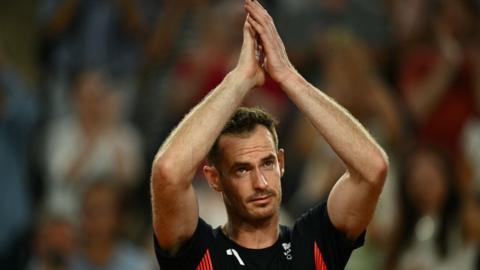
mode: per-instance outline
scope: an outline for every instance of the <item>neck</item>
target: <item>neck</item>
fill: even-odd
[[[277,241],[279,233],[279,229],[278,214],[276,214],[272,217],[264,220],[251,222],[252,221],[246,221],[229,215],[229,220],[222,228],[223,233],[229,238],[241,246],[246,248],[255,249],[260,249],[270,247]]]

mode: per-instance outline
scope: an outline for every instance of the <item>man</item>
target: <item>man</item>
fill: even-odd
[[[184,118],[161,147],[153,163],[151,188],[156,252],[161,269],[222,269],[343,269],[353,249],[362,245],[365,228],[371,219],[387,173],[387,159],[383,151],[354,118],[335,102],[310,84],[296,71],[289,61],[283,44],[267,11],[256,1],[247,0],[244,5],[248,13],[243,31],[244,39],[237,66],[219,85]],[[284,171],[284,149],[277,149],[277,138],[271,118],[262,110],[242,108],[236,111],[242,100],[251,89],[264,83],[266,72],[275,80],[290,98],[306,116],[344,162],[347,170],[334,186],[326,202],[313,208],[296,221],[293,229],[278,225],[281,190],[280,179]],[[198,216],[198,207],[192,182],[195,172],[207,155],[209,162],[202,169],[211,187],[221,193],[227,210],[228,220],[224,226],[213,229]]]

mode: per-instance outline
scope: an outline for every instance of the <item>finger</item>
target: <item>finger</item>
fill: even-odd
[[[256,6],[262,10],[266,12],[266,9],[261,5],[259,1],[258,1],[252,0],[254,1],[249,1],[252,5]]]
[[[251,6],[245,6],[246,9],[249,13],[251,18],[253,19],[264,28],[265,32],[269,32],[270,35],[274,35],[276,31],[272,18],[266,13],[265,14],[261,14],[257,9]]]
[[[254,15],[255,19],[260,20],[263,22],[268,23],[270,20],[271,22],[271,17],[265,8],[262,7],[258,2],[259,1],[247,1],[245,5],[246,8]]]
[[[264,27],[257,21],[252,17],[248,17],[247,20],[247,21],[258,35],[263,39],[265,37],[266,33],[265,27]]]
[[[256,38],[257,33],[256,33],[254,29],[248,21],[248,19],[250,15],[248,13],[247,16],[245,23],[245,27],[247,27],[250,32],[250,35],[254,38]]]
[[[260,58],[265,58],[265,54],[269,55],[268,54],[268,52],[273,52],[274,49],[272,39],[269,39],[267,35],[264,31],[262,26],[251,17],[248,18],[248,23],[252,26],[256,33],[260,36],[256,38],[257,44],[257,47],[259,47],[258,45],[261,45],[260,55],[263,57]]]
[[[255,12],[255,8],[254,8],[250,6],[246,6],[247,12],[249,12],[250,16],[249,17],[259,24],[255,27],[256,32],[258,33],[263,32],[261,33],[265,36],[262,38],[271,40],[272,42],[281,43],[281,39],[277,31],[272,18],[266,13],[267,18],[260,18],[263,16],[257,16],[257,13]],[[253,25],[252,21],[249,23]]]
[[[248,22],[255,30],[258,35],[257,39],[262,45],[262,52],[266,55],[265,60],[268,60],[269,57],[275,57],[274,54],[280,54],[276,55],[282,58],[286,57],[287,58],[283,42],[278,34],[275,29],[271,30],[271,29],[265,30],[267,29],[258,22],[251,16],[247,18]],[[263,63],[266,64],[266,62]]]
[[[265,16],[262,14],[260,9],[252,4],[248,3],[245,6],[246,11],[250,14],[250,16],[254,18],[255,19],[260,22],[260,21],[264,21],[263,17]]]
[[[266,10],[265,9],[259,2],[260,1],[250,0],[252,1],[246,0],[245,3],[246,5],[250,5],[258,7],[260,9]]]
[[[249,17],[250,17],[248,13],[246,17],[243,30],[248,32],[248,35],[252,38],[255,38],[256,33],[255,32],[254,28],[252,26],[249,22]],[[243,33],[246,34],[247,34],[247,33]]]
[[[251,7],[246,7],[247,11],[248,11],[250,16],[249,15],[247,19],[250,23],[252,20],[256,22],[259,27],[257,28],[261,28],[265,30],[266,31],[268,27],[268,23],[258,15],[256,11]]]
[[[279,43],[283,44],[274,24],[272,17],[268,13],[261,5],[258,1],[252,1],[246,0],[245,8],[251,18],[255,20],[262,28],[262,33],[265,33],[263,38],[266,39],[268,38],[271,42]],[[256,29],[258,33],[260,29]]]
[[[243,29],[243,40],[244,46],[253,47],[254,45],[254,31],[250,23],[246,19]]]
[[[271,32],[252,17],[248,17],[250,18],[247,18],[248,23],[252,26],[254,30],[259,36],[257,39],[260,39],[261,43],[266,47],[270,47],[269,46],[273,40]]]

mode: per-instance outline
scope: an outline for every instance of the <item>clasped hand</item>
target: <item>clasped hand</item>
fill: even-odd
[[[275,82],[280,83],[288,78],[290,74],[296,72],[293,66],[290,62],[283,43],[277,31],[272,18],[266,10],[261,5],[257,0],[246,0],[244,5],[247,15],[243,29],[243,43],[236,69],[248,80],[252,83],[252,86],[261,86],[265,81],[266,72]]]

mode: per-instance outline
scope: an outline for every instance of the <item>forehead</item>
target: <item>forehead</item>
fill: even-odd
[[[245,134],[238,135],[230,134],[225,134],[220,137],[218,143],[219,149],[222,154],[222,160],[228,164],[239,161],[247,161],[258,156],[262,158],[267,155],[276,153],[276,149],[273,137],[269,130],[265,126],[258,125],[252,132]]]

